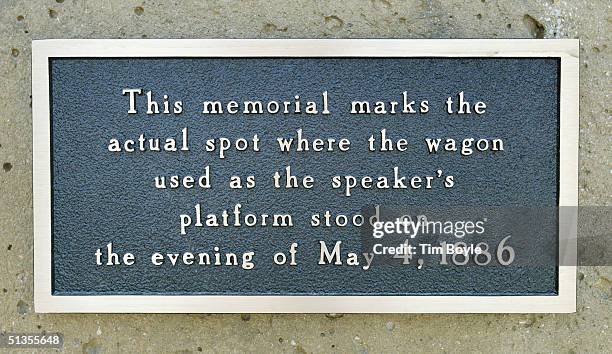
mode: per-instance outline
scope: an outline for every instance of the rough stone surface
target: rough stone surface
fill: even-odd
[[[578,277],[578,311],[574,314],[542,315],[252,315],[42,315],[33,312],[32,231],[32,131],[30,74],[31,40],[49,38],[579,38],[581,42],[580,204],[610,206],[612,194],[612,126],[610,100],[610,42],[612,18],[612,5],[607,1],[568,0],[514,1],[477,0],[469,1],[414,0],[328,1],[245,0],[241,1],[176,1],[72,0],[20,1],[4,0],[0,6],[0,80],[3,90],[0,100],[0,281],[0,330],[12,332],[61,332],[65,334],[67,352],[241,352],[522,352],[608,352],[612,346],[611,325],[612,268],[608,267],[580,267]]]

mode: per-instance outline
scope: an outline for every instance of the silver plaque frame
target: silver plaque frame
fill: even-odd
[[[217,39],[177,40],[173,39],[151,40],[62,39],[32,41],[33,148],[34,270],[34,299],[36,312],[160,313],[443,313],[553,313],[576,312],[576,226],[578,198],[579,74],[579,41],[569,39],[452,39],[430,40],[392,39],[289,39],[285,40]],[[564,231],[559,234],[558,296],[294,296],[200,296],[119,295],[53,296],[52,289],[51,208],[49,59],[56,57],[302,57],[560,57],[561,67],[560,94],[560,170],[559,205],[576,212],[563,212]]]

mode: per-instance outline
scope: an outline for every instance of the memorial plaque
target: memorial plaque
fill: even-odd
[[[573,40],[49,40],[33,42],[33,70],[35,305],[37,312],[574,312],[578,133],[578,42]]]

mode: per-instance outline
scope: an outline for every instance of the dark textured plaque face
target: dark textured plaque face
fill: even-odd
[[[55,58],[50,60],[52,211],[52,290],[55,295],[167,294],[178,295],[555,295],[558,280],[556,263],[535,267],[446,267],[428,266],[420,269],[381,262],[364,271],[362,267],[318,265],[320,239],[330,245],[341,239],[343,252],[361,252],[364,238],[359,227],[310,227],[311,214],[330,212],[353,215],[376,205],[400,211],[412,207],[468,207],[482,210],[508,207],[553,208],[559,204],[559,126],[560,62],[558,58],[107,58]],[[405,176],[434,174],[439,169],[455,178],[454,188],[387,190],[355,188],[348,198],[328,181],[335,175],[391,176],[396,165]],[[328,92],[331,115],[283,114],[202,114],[202,101],[289,100],[320,101],[323,90]],[[194,206],[199,203],[203,214],[231,211],[240,202],[242,214],[292,213],[294,227],[190,227],[181,235],[179,214],[194,216]],[[221,253],[255,251],[253,270],[235,266],[151,264],[151,253],[207,252],[212,256],[216,246]],[[504,138],[504,153],[476,153],[468,157],[453,153],[427,154],[424,138],[487,139]],[[350,138],[351,151],[320,154],[312,152],[286,154],[278,151],[276,137],[292,137],[299,128],[306,137]],[[181,138],[181,129],[189,127],[190,151],[113,153],[108,151],[109,139],[168,138]],[[412,100],[431,102],[428,114],[350,115],[350,101],[401,101],[404,90]],[[183,100],[184,113],[147,115],[142,95],[139,113],[127,115],[127,97],[120,94],[127,87],[169,95],[169,101]],[[529,234],[515,237],[514,248],[524,246],[534,254],[556,248],[558,236],[556,218],[548,213]],[[223,161],[205,148],[206,139],[251,137],[256,133],[261,140],[261,152],[229,152]],[[201,176],[209,165],[213,184],[211,189],[155,189],[156,176]],[[442,102],[461,91],[470,99],[487,102],[487,112],[481,116],[449,116]],[[368,153],[366,138],[385,128],[394,139],[406,138],[410,147],[406,152]],[[271,175],[290,165],[294,174],[316,176],[314,189],[274,189]],[[94,252],[111,242],[116,252],[132,252],[138,256],[133,266],[96,266]],[[278,266],[270,262],[274,253],[288,250],[291,243],[298,242],[297,267]],[[230,190],[227,183],[232,175],[255,175],[257,188]]]

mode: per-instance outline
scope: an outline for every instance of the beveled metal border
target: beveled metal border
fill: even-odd
[[[168,39],[152,40],[63,39],[32,41],[33,145],[34,268],[34,299],[36,312],[163,313],[462,313],[553,313],[576,312],[576,253],[577,213],[563,213],[564,223],[570,227],[559,234],[560,240],[559,292],[558,296],[275,296],[147,296],[52,296],[51,269],[51,204],[49,58],[58,57],[348,57],[555,57],[561,59],[560,116],[560,183],[559,196],[560,206],[578,207],[578,148],[579,116],[578,107],[579,41],[569,39],[442,39],[438,40],[388,39],[286,39],[279,40],[225,39]]]

